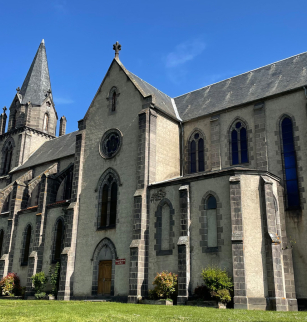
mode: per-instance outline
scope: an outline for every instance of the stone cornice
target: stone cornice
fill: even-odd
[[[229,168],[216,171],[204,172],[193,174],[186,175],[184,176],[171,179],[161,182],[153,183],[148,186],[149,190],[151,187],[152,189],[170,185],[184,184],[187,185],[191,182],[219,177],[227,176],[231,176],[248,175],[255,175],[266,176],[280,183],[280,178],[271,173],[267,171],[254,169],[235,167],[233,168]]]
[[[57,137],[36,129],[27,126],[23,126],[21,127],[13,129],[15,130],[10,130],[10,131],[5,133],[1,135],[0,136],[0,141],[1,141],[10,136],[16,134],[26,131],[27,131],[39,134],[46,137],[52,139]]]

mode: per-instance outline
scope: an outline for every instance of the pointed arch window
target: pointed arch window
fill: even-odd
[[[189,143],[189,149],[190,157],[189,155],[190,163],[190,173],[193,173],[205,171],[205,167],[204,148],[204,139],[200,132],[194,132],[191,137]]]
[[[231,134],[230,132],[231,142],[231,155],[232,165],[247,163],[249,162],[248,157],[248,151],[247,132],[246,125],[241,121],[236,121],[231,128]]]
[[[118,106],[118,97],[120,94],[117,87],[115,86],[113,86],[110,90],[108,94],[107,101],[108,99],[109,105],[108,103],[108,108],[110,112],[115,112]]]
[[[32,228],[30,224],[26,227],[24,235],[24,239],[23,243],[24,243],[23,253],[21,265],[23,266],[27,266],[28,264],[28,259],[30,254],[31,236],[32,232]]]
[[[116,225],[117,209],[118,189],[118,185],[117,181],[113,175],[109,173],[106,177],[100,189],[100,200],[99,205],[100,211],[100,215],[98,219],[98,227],[101,229],[114,228]]]
[[[155,224],[156,230],[155,237],[156,241],[156,245],[153,247],[156,251],[156,255],[159,256],[172,255],[174,247],[174,243],[173,243],[175,235],[174,229],[175,221],[174,219],[175,211],[169,199],[165,198],[160,201],[155,214],[156,220]]]
[[[62,218],[61,218],[57,220],[55,227],[54,241],[53,250],[53,257],[52,262],[55,263],[60,262],[61,260],[61,254],[63,250],[64,246],[64,223]]]
[[[217,224],[217,205],[216,198],[212,195],[210,195],[207,200],[206,205],[207,222],[208,240],[208,248],[216,248],[218,247]]]
[[[285,182],[286,202],[287,209],[298,209],[300,206],[299,189],[297,171],[296,154],[294,142],[293,129],[293,123],[291,117],[284,117],[281,122],[281,128],[282,150],[283,166]]]
[[[4,231],[2,228],[0,231],[0,259],[2,255],[3,254],[4,242]]]
[[[115,111],[116,109],[116,93],[114,90],[112,97],[112,111]]]
[[[9,210],[11,196],[11,192],[7,197],[3,204],[3,206],[1,212],[2,213],[4,213],[9,212],[10,208]]]
[[[14,129],[16,128],[17,118],[17,110],[15,110],[12,115],[12,123],[11,128]]]
[[[4,149],[3,154],[4,155],[3,166],[2,174],[8,174],[11,168],[12,159],[13,153],[13,146],[11,141],[10,140]]]
[[[49,116],[46,112],[44,115],[43,126],[43,131],[47,132],[48,131],[49,121]]]

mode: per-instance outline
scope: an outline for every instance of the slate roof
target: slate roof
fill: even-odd
[[[174,98],[180,117],[185,121],[204,115],[216,112],[234,106],[243,104],[251,101],[260,100],[271,95],[277,94],[307,85],[307,52],[300,54],[280,61],[222,81],[205,87],[195,91]]]
[[[173,106],[171,97],[170,97],[154,87],[137,76],[129,71],[127,71],[129,75],[129,77],[133,79],[144,93],[146,97],[150,95],[154,96],[155,102],[155,104],[165,112],[176,118],[176,114]]]
[[[42,40],[25,79],[21,88],[20,94],[22,95],[22,104],[25,104],[30,101],[34,105],[41,105],[46,98],[45,93],[50,89],[51,91],[51,86],[48,67],[46,51],[44,40]]]
[[[15,172],[24,169],[55,160],[69,156],[74,155],[75,151],[75,146],[76,136],[79,131],[75,131],[66,135],[56,138],[46,142],[32,154],[26,162],[22,165],[12,170],[11,172]]]

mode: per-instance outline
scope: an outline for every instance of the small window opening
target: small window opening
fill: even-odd
[[[43,127],[43,131],[47,132],[48,130],[49,121],[49,117],[47,113],[44,115]]]
[[[116,109],[116,92],[113,92],[112,99],[112,111],[115,111]]]
[[[55,249],[54,253],[54,257],[53,261],[56,262],[60,262],[61,258],[61,254],[63,249],[63,234],[64,228],[63,221],[60,219],[57,224],[56,230]]]
[[[30,254],[30,250],[31,234],[31,226],[29,225],[26,232],[26,236],[24,252],[23,261],[22,265],[27,265],[28,263],[28,259]]]

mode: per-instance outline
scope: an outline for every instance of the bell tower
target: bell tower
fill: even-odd
[[[43,132],[50,135],[55,136],[57,119],[58,119],[53,100],[48,65],[45,44],[44,40],[42,40],[21,88],[16,89],[17,92],[13,101],[10,107],[10,112],[8,128],[8,132],[21,127],[26,126]]]
[[[55,138],[56,132],[56,126],[58,118],[53,100],[45,43],[42,39],[22,86],[17,88],[15,96],[9,109],[10,113],[9,116],[7,133],[5,130],[6,115],[4,110],[1,121],[0,146],[1,155],[0,164],[0,182],[1,176],[6,175],[14,168],[24,163],[33,152],[48,140]],[[8,150],[8,144],[10,151],[10,165],[7,164],[7,157],[4,151]]]

